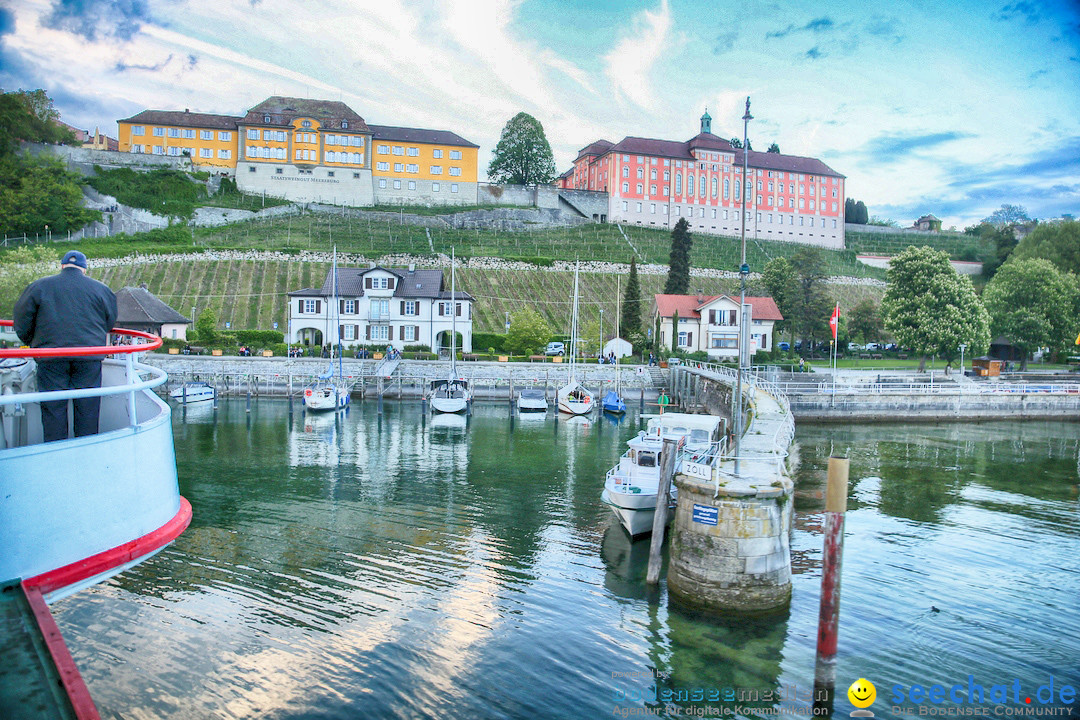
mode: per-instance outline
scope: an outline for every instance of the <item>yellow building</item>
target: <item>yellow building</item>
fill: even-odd
[[[363,207],[378,204],[473,204],[477,203],[478,146],[449,131],[367,125],[363,118],[342,102],[273,96],[251,108],[243,117],[174,111],[147,110],[118,122],[120,152],[188,158],[196,169],[234,173],[239,190],[302,202],[315,202]]]
[[[237,124],[240,118],[230,116],[174,111],[145,110],[132,117],[118,121],[119,152],[176,157],[189,157],[194,166],[205,169],[235,169],[237,159]]]
[[[376,204],[477,204],[478,146],[449,131],[432,130],[376,125],[369,125],[373,135],[373,157],[374,195]]]

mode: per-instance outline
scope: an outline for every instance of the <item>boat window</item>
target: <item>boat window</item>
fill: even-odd
[[[696,441],[709,441],[709,435],[708,431],[701,429],[696,429],[691,432],[691,438]]]
[[[637,464],[642,467],[656,467],[656,455],[650,452],[638,452]]]

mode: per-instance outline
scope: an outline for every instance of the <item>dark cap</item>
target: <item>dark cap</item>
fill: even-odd
[[[65,253],[61,262],[61,265],[75,265],[85,270],[88,269],[88,262],[86,256],[81,252],[76,250],[72,250]]]

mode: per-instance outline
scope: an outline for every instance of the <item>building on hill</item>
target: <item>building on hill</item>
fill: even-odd
[[[707,112],[702,116],[699,134],[684,142],[626,136],[617,144],[601,139],[583,147],[574,162],[571,188],[609,193],[609,220],[672,229],[680,218],[686,218],[694,232],[732,236],[741,235],[741,212],[745,212],[747,237],[798,242],[834,248],[844,248],[845,177],[815,158],[750,151],[747,157],[749,178],[742,178],[743,151],[711,132],[711,118]]]
[[[920,231],[931,231],[940,232],[941,230],[942,221],[932,214],[928,214],[921,217],[913,223],[913,228]]]
[[[375,204],[411,205],[450,204],[476,205],[477,201],[478,161],[478,146],[452,132],[376,125],[370,125],[373,136],[373,168]]]
[[[347,347],[359,344],[391,345],[400,350],[412,345],[426,345],[432,349],[450,346],[450,333],[455,321],[460,340],[455,344],[465,352],[472,351],[472,296],[459,289],[453,299],[443,279],[442,270],[426,270],[385,268],[373,265],[367,268],[338,268],[338,308],[333,308],[333,272],[329,271],[320,289],[310,288],[288,293],[289,327],[287,342],[298,345],[322,345],[338,338],[333,324],[337,322],[342,344]]]
[[[148,291],[144,283],[139,287],[125,287],[116,292],[118,312],[116,326],[155,334],[163,338],[186,340],[187,327],[192,321],[172,308]]]
[[[381,202],[397,204],[477,204],[478,146],[449,131],[367,125],[364,119],[343,102],[272,96],[238,116],[172,111],[146,110],[118,122],[120,152],[190,158],[194,168],[234,176],[240,190],[299,202],[315,202],[365,207]]]
[[[677,348],[686,352],[706,351],[711,357],[721,360],[737,360],[739,352],[739,298],[726,295],[685,295],[655,294],[652,309],[653,325],[659,317],[660,325],[659,345],[663,348],[672,348],[674,314],[678,313]],[[771,352],[774,348],[772,335],[775,324],[784,319],[772,297],[746,297],[750,322],[750,357],[759,350]]]

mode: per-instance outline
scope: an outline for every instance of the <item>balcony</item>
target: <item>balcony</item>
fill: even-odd
[[[389,310],[383,310],[375,308],[370,308],[367,319],[371,323],[389,323],[391,319]]]

